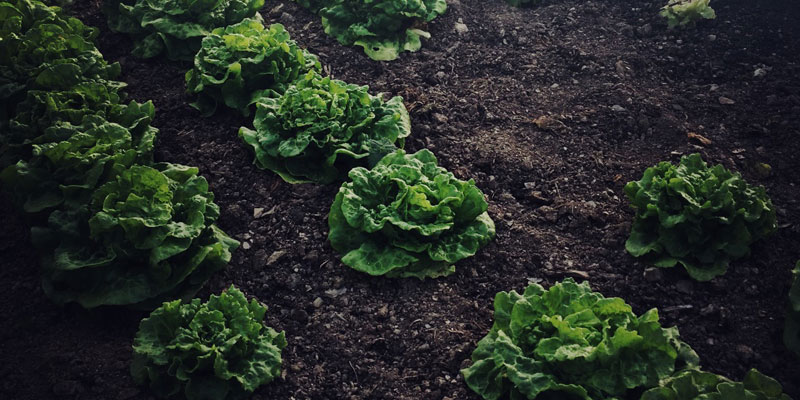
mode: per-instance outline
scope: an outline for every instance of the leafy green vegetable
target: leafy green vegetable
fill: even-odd
[[[695,23],[699,20],[704,19],[714,19],[716,16],[715,11],[709,6],[710,0],[671,0],[662,8],[660,15],[667,19],[668,27],[673,28],[677,26],[684,26]]]
[[[242,126],[238,135],[255,150],[257,166],[274,171],[289,183],[317,182],[330,183],[344,178],[349,170],[356,166],[374,165],[384,155],[404,146],[404,138],[410,134],[410,119],[401,97],[395,97],[384,103],[381,95],[373,96],[368,93],[368,87],[349,84],[310,72],[290,86],[281,97],[261,97],[256,101],[257,110],[254,122],[255,131]]]
[[[211,295],[207,303],[201,303],[199,299],[193,299],[189,304],[181,304],[180,300],[165,303],[141,321],[133,346],[134,358],[131,369],[134,379],[141,384],[148,382],[155,395],[161,398],[185,398],[189,400],[205,400],[242,399],[261,385],[269,382],[280,374],[282,349],[287,345],[284,332],[278,332],[264,325],[263,321],[267,308],[253,299],[249,303],[241,291],[232,286],[219,296]]]
[[[165,53],[169,59],[190,61],[200,48],[202,39],[214,29],[238,23],[247,18],[261,18],[257,12],[264,4],[264,0],[105,0],[104,10],[107,16],[110,30],[133,35],[135,45],[132,53],[137,57],[150,58]]]
[[[95,82],[83,82],[68,90],[49,91],[45,90],[28,90],[26,99],[18,105],[16,114],[0,137],[0,170],[21,160],[28,160],[31,156],[31,144],[38,140],[43,134],[45,130],[59,123],[70,123],[74,125],[80,125],[84,117],[91,115],[96,115],[104,117],[115,108],[119,108],[120,96],[115,88],[109,88],[106,84]]]
[[[6,17],[0,29],[0,122],[9,119],[16,113],[17,105],[25,99],[27,90],[69,90],[79,84],[92,81],[104,84],[111,90],[117,90],[125,85],[111,80],[120,74],[120,67],[118,63],[108,64],[94,46],[94,40],[97,35],[97,30],[86,26],[75,18],[61,17],[58,7],[48,7],[40,2],[25,0],[19,0],[14,3],[6,2],[0,3],[0,16]]]
[[[120,106],[121,97],[116,88],[111,88],[104,83],[94,82],[82,82],[66,90],[28,90],[26,99],[19,105],[18,110],[10,125],[13,134],[24,135],[25,139],[19,140],[13,143],[19,143],[32,140],[50,127],[62,122],[70,123],[76,125],[82,123],[84,117],[91,115],[105,116]]]
[[[56,249],[43,258],[43,285],[46,294],[59,303],[74,301],[88,308],[104,305],[135,305],[144,307],[160,299],[192,296],[212,273],[225,267],[238,243],[227,236],[213,224],[220,214],[204,177],[198,176],[196,168],[164,163],[147,166],[135,165],[123,171],[114,179],[95,190],[88,205],[70,205],[50,214],[48,228],[33,228],[32,240],[43,249]]]
[[[722,376],[697,370],[688,370],[680,372],[662,382],[660,387],[648,390],[642,395],[641,400],[768,400],[772,399],[791,400],[790,396],[783,394],[781,385],[775,380],[752,368],[745,376],[743,382],[734,382]]]
[[[719,165],[709,168],[698,153],[682,157],[678,166],[665,161],[646,170],[641,180],[627,183],[624,190],[636,212],[630,236],[626,243],[626,250],[635,257],[644,256],[657,267],[672,267],[679,263],[686,269],[691,277],[700,281],[706,281],[725,273],[730,261],[749,255],[750,244],[774,232],[776,228],[776,215],[775,210],[763,187],[751,187],[740,176]]]
[[[325,32],[335,38],[344,45],[357,45],[363,47],[366,54],[374,60],[395,60],[402,51],[418,51],[421,47],[421,37],[429,38],[431,34],[419,28],[423,24],[429,22],[445,12],[447,7],[446,0],[295,0],[301,5],[309,8],[320,15]]]
[[[189,93],[199,94],[198,100],[191,105],[207,115],[213,114],[219,102],[241,111],[247,116],[250,112],[249,106],[259,97],[282,94],[291,83],[311,70],[321,71],[321,66],[316,56],[297,46],[281,24],[273,24],[266,30],[260,19],[246,19],[238,24],[215,29],[203,40],[201,49],[195,57],[194,68],[186,73],[187,88]]]
[[[800,262],[799,260],[792,272],[793,279],[789,294],[789,301],[790,307],[785,319],[784,341],[785,345],[798,356],[800,356]]]
[[[453,263],[471,256],[496,236],[494,224],[486,212],[488,206],[481,191],[476,187],[474,181],[460,181],[453,174],[438,166],[435,156],[427,149],[408,156],[402,149],[387,155],[371,170],[359,167],[350,171],[349,176],[352,181],[343,183],[329,212],[329,239],[333,248],[344,254],[341,262],[355,269],[373,275],[385,275],[389,277],[436,277],[449,275],[455,271]]]
[[[621,298],[607,298],[591,290],[588,283],[577,284],[570,277],[546,290],[538,284],[530,284],[522,295],[514,291],[497,293],[494,303],[495,322],[487,336],[480,340],[472,356],[473,365],[461,371],[468,386],[485,399],[494,400],[502,398],[521,399],[547,398],[596,400],[621,398],[635,389],[655,387],[677,369],[694,366],[700,361],[688,345],[680,341],[677,328],[661,328],[657,310],[653,309],[637,317]]]
[[[152,149],[157,130],[149,125],[154,115],[154,108],[151,102],[143,104],[132,102],[127,106],[118,106],[108,111],[111,122],[99,115],[86,115],[80,124],[74,125],[68,122],[60,122],[45,129],[42,135],[32,140],[30,156],[5,169],[0,174],[0,180],[19,198],[26,212],[37,212],[60,205],[65,198],[77,204],[84,204],[98,184],[104,183],[135,163],[152,163]]]

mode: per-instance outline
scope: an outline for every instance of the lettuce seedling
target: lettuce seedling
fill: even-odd
[[[310,72],[290,86],[282,96],[275,98],[267,96],[259,98],[256,102],[257,109],[254,121],[255,131],[242,126],[238,134],[255,152],[255,162],[258,167],[271,170],[290,183],[303,183],[307,182],[330,183],[344,178],[352,167],[373,165],[384,155],[404,146],[404,138],[410,134],[410,119],[401,97],[394,97],[385,103],[381,94],[374,96],[368,93],[368,87],[349,84]]]
[[[147,307],[160,300],[191,297],[213,273],[225,267],[238,243],[226,235],[213,224],[219,216],[219,209],[205,179],[197,174],[197,168],[173,164],[159,163],[152,166],[134,165],[95,190],[88,205],[68,205],[50,214],[47,228],[33,228],[32,239],[41,249],[56,249],[45,254],[43,261],[43,286],[45,293],[57,303],[76,302],[87,308],[103,305],[133,305]]]
[[[27,212],[34,213],[60,205],[64,201],[80,204],[86,203],[96,187],[114,177],[135,163],[147,164],[152,163],[154,141],[158,130],[150,125],[154,114],[154,107],[151,101],[141,105],[132,101],[129,105],[112,107],[107,114],[110,121],[100,115],[85,115],[80,123],[75,125],[69,122],[59,122],[45,129],[40,136],[34,138],[28,143],[31,154],[0,172],[0,179]],[[84,110],[76,110],[76,114],[81,115]]]
[[[793,277],[792,284],[789,293],[789,309],[786,315],[784,333],[784,344],[800,358],[800,260],[792,271]]]
[[[105,0],[104,10],[108,19],[109,28],[113,31],[132,35],[134,40],[133,55],[142,58],[151,58],[165,53],[168,59],[190,61],[201,47],[201,40],[214,29],[238,23],[247,18],[261,18],[257,12],[264,4],[264,0]]]
[[[375,0],[371,1],[357,0],[295,0],[301,5],[308,7],[320,15],[325,32],[338,40],[341,44],[362,46],[369,57],[375,60],[395,60],[402,51],[418,51],[421,47],[421,37],[429,38],[431,34],[419,28],[423,24],[429,22],[445,12],[447,7],[445,0]]]
[[[630,236],[626,243],[627,252],[636,257],[644,257],[656,267],[672,267],[679,263],[686,269],[691,277],[700,281],[706,281],[725,273],[730,261],[749,255],[751,244],[776,230],[776,212],[764,188],[751,186],[738,175],[719,165],[709,168],[698,153],[682,157],[678,165],[662,162],[646,170],[641,180],[627,183],[624,190],[636,212]]]
[[[716,16],[715,11],[711,8],[709,4],[711,0],[669,0],[669,2],[664,6],[660,12],[660,16],[666,18],[669,28],[673,28],[677,26],[684,26],[693,24],[702,19],[714,19]]]
[[[203,39],[201,48],[195,57],[193,69],[186,73],[187,92],[198,95],[198,99],[191,105],[206,115],[212,115],[219,103],[240,111],[246,116],[250,114],[250,105],[258,98],[264,96],[274,96],[282,94],[292,82],[310,71],[321,71],[321,65],[316,56],[301,48],[292,39],[281,24],[273,24],[266,30],[260,19],[247,19],[237,24],[213,30],[210,35]]]
[[[698,358],[688,345],[680,341],[677,328],[662,328],[656,308],[637,317],[621,298],[607,298],[591,290],[588,283],[577,284],[570,277],[546,290],[538,284],[530,284],[521,295],[514,291],[497,293],[494,303],[494,323],[488,335],[480,340],[472,356],[473,365],[461,371],[468,386],[484,399],[495,400],[502,398],[521,399],[561,399],[608,400],[622,398],[633,393],[635,389],[655,387],[677,369],[697,366]]]
[[[284,332],[278,332],[264,325],[263,321],[267,308],[254,299],[248,302],[242,292],[233,286],[218,296],[212,294],[206,303],[201,303],[199,299],[193,299],[190,303],[182,304],[180,300],[165,303],[141,321],[133,346],[134,353],[131,371],[136,383],[148,384],[158,398],[184,398],[190,400],[225,400],[245,398],[257,388],[280,375],[281,363],[281,352],[287,345]]]
[[[408,156],[402,149],[387,155],[370,170],[360,167],[350,170],[350,180],[341,186],[329,213],[329,239],[333,248],[343,254],[342,262],[359,271],[374,275],[384,275],[388,277],[415,277],[420,278],[445,276],[455,272],[454,263],[471,256],[495,237],[495,225],[486,212],[488,206],[483,194],[475,185],[474,181],[462,181],[443,168],[437,166],[437,160],[430,151],[424,149]]]
[[[688,370],[680,372],[661,383],[660,387],[654,388],[647,391],[642,395],[641,400],[774,400],[792,400],[789,396],[783,393],[781,385],[775,380],[752,368],[745,376],[743,382],[734,382],[722,376],[697,370]]]

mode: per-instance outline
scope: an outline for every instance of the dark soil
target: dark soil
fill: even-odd
[[[639,313],[658,306],[664,324],[679,326],[683,338],[700,354],[705,368],[739,380],[751,366],[779,379],[790,395],[800,398],[800,362],[783,347],[781,336],[791,268],[800,256],[800,177],[800,64],[800,6],[791,0],[713,2],[719,17],[685,30],[669,31],[657,13],[665,1],[554,1],[535,9],[514,9],[501,0],[452,0],[447,14],[428,24],[432,37],[422,50],[389,63],[371,61],[357,48],[344,47],[323,33],[318,17],[288,1],[270,1],[263,14],[267,22],[282,22],[300,44],[317,53],[334,77],[404,98],[414,125],[409,150],[429,149],[460,178],[473,178],[488,197],[499,237],[473,258],[458,263],[454,276],[427,281],[371,278],[343,266],[327,242],[327,213],[337,186],[289,185],[270,172],[257,169],[236,131],[248,121],[230,111],[205,119],[188,106],[182,77],[188,66],[163,60],[142,61],[129,56],[131,44],[126,37],[108,32],[97,1],[76,1],[71,13],[102,30],[99,46],[108,59],[121,62],[132,100],[153,100],[157,107],[157,160],[197,165],[210,182],[222,209],[220,227],[246,244],[235,253],[231,267],[215,276],[199,296],[217,293],[232,283],[270,307],[266,323],[286,333],[290,345],[284,352],[284,376],[256,392],[254,399],[476,399],[459,375],[475,345],[491,326],[493,295],[500,290],[523,289],[530,280],[549,285],[567,276],[588,276],[593,287],[608,296],[621,296]],[[0,330],[0,397],[8,399],[148,399],[148,391],[135,385],[128,373],[132,340],[143,313],[121,309],[86,310],[51,305],[39,288],[37,255],[28,242],[29,222],[4,200],[0,214],[0,310],[4,321]],[[693,282],[679,269],[643,273],[647,266],[625,253],[624,247],[633,214],[621,189],[626,181],[638,179],[646,166],[693,152],[740,172],[751,182],[764,185],[778,209],[780,228],[773,237],[753,246],[753,256],[733,263],[727,274],[708,283]],[[753,166],[763,162],[772,166],[771,177],[760,176]],[[708,146],[686,137],[692,131],[713,141]],[[460,19],[469,31],[459,35],[453,27]],[[732,99],[735,104],[721,104],[720,97]]]

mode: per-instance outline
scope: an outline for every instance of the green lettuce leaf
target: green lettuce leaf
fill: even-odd
[[[355,0],[295,0],[302,6],[309,8],[320,15],[325,32],[335,38],[344,45],[357,45],[363,47],[366,54],[372,59],[386,61],[396,59],[402,51],[418,51],[421,47],[421,38],[429,38],[430,34],[419,27],[424,24],[431,21],[446,11],[447,5],[445,0],[375,0],[371,1]]]
[[[348,171],[355,166],[372,166],[386,154],[404,146],[404,140],[410,133],[410,119],[401,97],[397,96],[385,102],[380,94],[376,96],[369,94],[367,86],[357,86],[309,72],[306,76],[298,80],[280,97],[261,97],[256,101],[257,111],[254,121],[255,131],[242,126],[238,134],[255,152],[257,166],[277,173],[286,181],[292,183],[303,183],[307,182],[330,183],[345,178]]]
[[[691,277],[700,281],[706,281],[725,273],[730,261],[749,255],[752,243],[774,232],[776,228],[776,212],[764,188],[751,186],[739,175],[731,172],[720,165],[709,168],[698,153],[683,157],[677,166],[665,161],[646,170],[641,180],[630,182],[625,186],[625,192],[636,212],[630,236],[625,247],[632,256],[645,258],[654,265],[660,267],[670,267],[680,264],[686,269]]]
[[[266,95],[281,95],[292,82],[310,71],[321,71],[321,66],[316,56],[301,48],[292,40],[282,25],[273,23],[267,30],[260,19],[245,19],[240,23],[222,28],[215,29],[203,39],[202,46],[195,58],[193,69],[185,73],[188,93],[198,94],[198,99],[191,105],[207,115],[213,114],[219,103],[241,111],[246,117],[250,112],[250,105],[259,97]]]
[[[154,115],[154,108],[151,102],[143,104],[132,102],[128,105],[112,107],[107,114],[110,121],[99,115],[85,115],[80,123],[75,125],[69,122],[59,122],[45,129],[41,135],[22,144],[30,146],[30,155],[3,170],[0,174],[0,179],[26,212],[34,213],[60,205],[64,200],[77,204],[85,204],[96,187],[116,176],[131,165],[152,163],[152,152],[157,130],[149,125]],[[77,115],[81,114],[83,110],[77,110]]]
[[[278,332],[264,325],[263,321],[267,308],[253,299],[249,303],[242,292],[232,286],[219,296],[211,295],[207,303],[201,303],[199,299],[193,299],[190,303],[182,304],[180,300],[166,302],[141,322],[133,344],[134,357],[131,369],[134,379],[141,384],[147,383],[158,398],[185,398],[189,400],[216,400],[243,399],[261,385],[269,382],[281,374],[281,352],[287,345],[284,332]]]
[[[460,181],[453,174],[438,166],[435,156],[427,149],[408,156],[402,149],[387,155],[371,170],[359,167],[349,171],[351,181],[343,183],[329,212],[329,239],[333,248],[343,254],[342,262],[359,271],[374,275],[385,275],[389,277],[415,277],[420,278],[445,276],[454,272],[453,263],[471,256],[495,237],[494,223],[486,212],[488,206],[481,191],[476,187],[474,181]]]
[[[169,59],[191,61],[201,46],[201,42],[213,29],[238,23],[247,18],[261,18],[257,11],[264,6],[264,0],[105,0],[104,11],[107,15],[109,27],[112,31],[130,34],[134,37],[133,55],[142,58],[151,58],[164,53]]]
[[[698,21],[702,19],[714,19],[716,16],[715,12],[709,5],[711,0],[669,0],[667,4],[661,9],[660,14],[662,17],[666,18],[669,28],[673,28],[677,26],[682,26],[693,25]]]
[[[62,16],[58,7],[48,7],[40,2],[25,0],[18,0],[14,2],[3,2],[0,8],[0,16],[6,17],[0,29],[0,129],[16,114],[18,108],[22,111],[27,110],[20,105],[26,98],[27,90],[69,90],[77,85],[88,82],[97,82],[105,85],[111,90],[116,90],[125,85],[112,80],[120,74],[120,67],[118,63],[108,64],[95,47],[94,41],[97,36],[97,30],[86,26],[77,19]]]
[[[697,370],[688,370],[680,372],[662,382],[659,387],[648,390],[642,395],[641,400],[769,400],[773,399],[784,400],[791,400],[790,396],[783,394],[781,385],[775,380],[752,368],[745,376],[743,382],[734,382],[722,376]]]
[[[103,305],[132,305],[145,308],[161,300],[191,297],[213,273],[225,267],[238,243],[227,236],[213,224],[220,214],[204,177],[198,176],[196,168],[164,163],[151,166],[134,165],[94,191],[88,205],[71,204],[50,214],[47,227],[32,230],[33,242],[44,249],[56,249],[43,257],[43,285],[46,294],[58,303],[77,302],[87,308]]]
[[[596,400],[621,398],[637,389],[655,387],[677,369],[695,367],[699,361],[697,355],[679,339],[677,328],[661,328],[657,311],[653,309],[637,317],[621,298],[607,298],[591,290],[588,283],[577,284],[570,277],[546,290],[538,284],[530,284],[522,295],[514,291],[497,293],[495,300],[495,322],[487,336],[480,340],[472,356],[473,365],[461,371],[468,386],[484,399],[495,400],[502,398],[521,399],[547,398]]]

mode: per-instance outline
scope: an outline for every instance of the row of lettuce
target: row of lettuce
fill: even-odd
[[[88,308],[100,305],[158,305],[163,298],[190,298],[213,272],[225,267],[238,243],[215,226],[219,209],[205,179],[198,175],[197,168],[174,164],[153,162],[153,147],[158,131],[150,125],[154,115],[153,103],[124,102],[123,83],[115,80],[120,73],[120,64],[106,62],[93,43],[98,30],[83,25],[79,20],[62,16],[59,11],[36,0],[0,1],[3,24],[0,33],[0,97],[2,113],[1,179],[4,187],[33,221],[32,240],[41,250],[45,293],[58,303],[77,302]]]
[[[202,41],[212,30],[236,24],[247,18],[259,17],[256,11],[264,6],[265,0],[195,1],[143,0],[106,0],[104,8],[112,30],[133,35],[135,43],[133,54],[147,59],[164,53],[173,60],[191,60],[199,49]],[[367,56],[375,60],[388,61],[396,59],[404,51],[415,52],[421,48],[423,38],[428,39],[432,36],[424,29],[428,23],[446,12],[448,3],[444,0],[294,0],[300,5],[320,16],[325,33],[333,37],[343,45],[361,47]],[[660,13],[666,20],[669,27],[694,25],[699,19],[715,19],[715,11],[709,6],[710,0],[669,0]],[[542,4],[544,0],[506,0],[511,6],[528,7]]]
[[[495,236],[495,226],[487,214],[488,204],[473,180],[463,181],[438,165],[435,156],[426,150],[407,155],[402,149],[411,129],[409,115],[400,96],[385,100],[383,94],[371,95],[367,86],[358,86],[324,76],[318,57],[297,45],[281,25],[264,26],[260,16],[256,14],[237,23],[211,30],[201,41],[191,69],[186,74],[187,92],[196,96],[191,105],[209,117],[221,107],[230,108],[252,118],[252,127],[241,127],[238,135],[254,152],[256,166],[275,172],[287,182],[327,184],[345,181],[333,203],[329,217],[331,245],[344,254],[343,262],[356,269],[374,275],[434,277],[452,274],[454,262],[473,255]],[[220,8],[219,14],[229,14],[228,9]],[[111,27],[118,17],[110,16]]]
[[[87,308],[103,305],[122,305],[151,310],[163,304],[142,321],[134,342],[134,360],[130,370],[137,382],[149,384],[155,394],[163,398],[215,399],[240,398],[280,374],[281,351],[286,345],[285,335],[263,325],[266,308],[254,300],[249,302],[235,287],[203,304],[198,298],[188,302],[213,273],[225,267],[239,244],[214,225],[220,213],[207,182],[194,167],[153,162],[153,147],[158,131],[150,125],[155,113],[153,103],[122,102],[124,83],[115,80],[121,73],[119,63],[108,64],[93,44],[98,31],[62,14],[60,9],[35,0],[0,1],[0,135],[3,188],[28,216],[33,225],[31,238],[42,254],[43,290],[56,303],[76,302]]]

